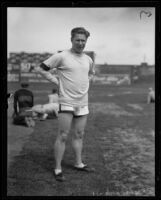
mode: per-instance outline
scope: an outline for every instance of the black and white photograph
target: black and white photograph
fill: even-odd
[[[155,89],[156,49],[156,8],[152,6],[146,7],[132,6],[108,7],[23,7],[18,6],[7,6],[7,115],[7,196],[108,196],[112,197],[147,196],[155,197]]]

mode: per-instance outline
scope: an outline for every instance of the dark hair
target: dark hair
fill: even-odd
[[[52,91],[53,95],[55,93],[57,93],[57,89],[55,88],[53,88]]]
[[[90,34],[85,28],[81,27],[75,27],[77,28],[73,28],[71,31],[71,37],[72,39],[75,35],[76,34],[84,34],[86,37],[87,39],[90,35]]]

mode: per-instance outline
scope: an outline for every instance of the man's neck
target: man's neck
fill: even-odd
[[[79,56],[80,56],[84,53],[82,52],[77,52],[72,48],[71,47],[71,52]]]

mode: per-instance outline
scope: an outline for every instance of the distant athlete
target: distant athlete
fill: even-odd
[[[149,90],[147,98],[147,102],[148,104],[156,102],[155,101],[155,90],[154,92],[153,88],[149,88]]]
[[[22,88],[18,90],[14,93],[14,102],[13,106],[14,106],[13,120],[13,124],[18,125],[25,125],[29,127],[33,127],[35,124],[34,120],[32,118],[32,113],[30,112],[25,111],[33,106],[34,102],[34,98],[33,93],[29,90],[27,89],[29,85],[27,82],[22,82],[21,85]]]
[[[92,59],[87,55],[83,51],[85,47],[88,38],[90,34],[84,27],[78,27],[71,30],[71,41],[72,45],[71,49],[65,50],[61,52],[55,54],[43,62],[37,70],[40,74],[50,81],[57,84],[59,89],[59,107],[58,122],[59,128],[58,133],[55,144],[55,160],[56,164],[54,172],[57,181],[64,181],[65,179],[62,170],[62,165],[61,165],[65,149],[66,141],[72,125],[73,123],[74,130],[74,134],[72,140],[72,144],[75,154],[75,163],[73,168],[80,171],[90,172],[94,169],[91,168],[82,161],[82,157],[83,139],[88,113],[89,115],[88,104],[88,97],[89,83],[92,78],[94,74],[94,64]],[[58,78],[53,75],[49,70],[56,68],[58,77]]]

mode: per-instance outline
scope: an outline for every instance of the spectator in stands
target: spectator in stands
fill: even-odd
[[[89,112],[88,107],[88,96],[89,82],[92,78],[94,74],[94,64],[91,58],[83,52],[88,38],[90,34],[87,30],[82,27],[78,27],[71,30],[71,41],[72,45],[71,49],[66,50],[57,53],[53,55],[43,62],[37,69],[38,72],[48,80],[52,82],[57,84],[59,88],[59,108],[58,121],[59,129],[55,144],[55,158],[56,164],[54,172],[55,177],[57,181],[64,181],[65,179],[63,174],[61,165],[65,149],[65,146],[68,135],[73,124],[74,129],[74,133],[73,137],[72,144],[75,154],[75,163],[73,169],[86,172],[91,172],[92,168],[87,165],[82,161],[82,157],[83,139],[87,118]],[[50,73],[50,69],[57,69],[58,78]]]
[[[13,118],[13,124],[18,125],[25,125],[29,127],[33,127],[35,124],[34,120],[32,118],[32,114],[31,112],[27,112],[26,110],[32,107],[34,103],[34,97],[32,91],[31,91],[28,89],[29,83],[25,80],[21,82],[21,88],[17,90],[14,94],[14,101],[13,105],[14,109]]]

